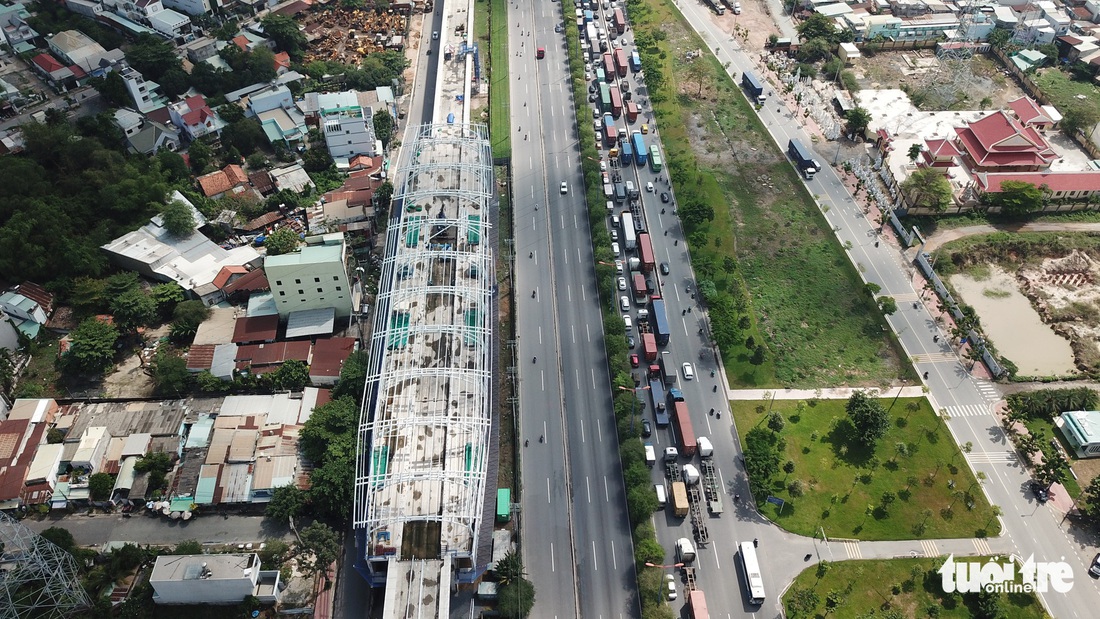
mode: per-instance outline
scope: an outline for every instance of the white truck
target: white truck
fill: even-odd
[[[656,464],[656,454],[654,445],[651,443],[645,443],[644,447],[645,453],[645,458],[647,466],[652,467]]]

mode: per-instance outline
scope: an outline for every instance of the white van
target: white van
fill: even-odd
[[[657,499],[658,504],[660,509],[665,509],[667,502],[667,495],[665,486],[662,484],[655,484],[654,487]]]
[[[696,555],[695,551],[690,539],[686,538],[678,538],[675,548],[677,561],[681,563],[688,564],[692,563],[695,559]]]
[[[646,464],[651,467],[655,465],[656,461],[656,457],[655,448],[652,443],[645,443],[644,448]]]

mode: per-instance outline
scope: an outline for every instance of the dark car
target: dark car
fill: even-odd
[[[1089,574],[1094,577],[1100,577],[1100,554],[1097,554],[1094,558],[1088,570]],[[643,433],[644,431],[644,425],[643,427]]]
[[[557,33],[561,33],[563,30],[563,28],[561,24],[556,24],[554,30]]]
[[[640,364],[640,360],[638,354],[630,354],[630,363],[632,367],[637,368]]]
[[[595,93],[597,89],[596,85],[593,83],[594,84],[590,84],[589,89],[588,88],[589,93]]]
[[[1039,503],[1044,505],[1049,499],[1049,490],[1037,481],[1032,481],[1030,488]]]
[[[598,97],[596,93],[591,93],[589,96],[589,100],[590,102],[594,102],[596,101]]]
[[[652,426],[649,420],[642,420],[642,436],[647,438],[651,436],[652,432]]]
[[[662,192],[660,195],[660,200],[661,198],[662,203],[668,203],[670,200],[670,195],[666,192]]]
[[[636,345],[636,341],[633,335],[628,335],[627,338],[628,348],[630,349],[634,349]]]
[[[663,261],[660,265],[660,269],[662,274],[667,276],[670,272],[670,268],[668,263]]]

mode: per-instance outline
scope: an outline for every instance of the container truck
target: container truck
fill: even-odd
[[[655,337],[653,333],[643,333],[642,338],[643,348],[646,361],[652,361],[656,359],[658,351]]]
[[[620,35],[624,33],[626,29],[626,23],[625,16],[621,8],[615,8],[613,15],[613,23],[616,30]]]
[[[660,371],[664,378],[666,384],[676,384],[678,368],[674,367],[668,367],[665,361],[666,355],[662,355],[658,360],[658,364]],[[678,400],[674,399],[673,402],[684,400],[681,394]],[[678,389],[675,389],[677,393],[680,393]]]
[[[614,53],[615,66],[618,73],[618,76],[622,78],[627,76],[628,72],[628,64],[626,52],[623,48],[617,48]]]
[[[585,21],[590,23],[593,22],[594,18],[594,11],[590,10],[585,10],[584,13],[584,17]]]
[[[675,481],[671,483],[673,511],[674,515],[678,517],[686,517],[689,512],[689,502],[688,504],[686,485],[681,481]]]
[[[621,163],[625,165],[633,163],[633,151],[632,147],[628,141],[624,141],[621,146]]]
[[[600,39],[598,38],[593,38],[588,41],[588,48],[591,61],[594,62],[599,58],[603,50]]]
[[[601,111],[606,112],[610,112],[611,104],[610,92],[611,90],[607,83],[602,83],[599,85],[600,91]]]
[[[641,70],[641,64],[640,53],[636,50],[632,50],[630,57],[630,62],[632,71],[636,73]]]
[[[763,83],[751,72],[745,71],[742,75],[742,87],[749,95],[751,100],[762,105],[766,100],[766,95],[764,95],[764,90]]]
[[[667,320],[665,303],[662,298],[658,297],[651,298],[650,317],[651,327],[658,344],[663,346],[668,344],[670,336],[669,326]]]
[[[622,99],[620,91],[615,88],[610,89],[611,110],[610,110],[614,118],[619,118],[622,113]]]
[[[648,233],[640,233],[638,236],[638,244],[641,263],[641,268],[644,273],[651,273],[655,266],[654,255],[651,240]]]
[[[590,44],[593,42],[598,42],[598,37],[596,29],[594,23],[588,23],[586,27],[586,32],[587,40]]]
[[[632,101],[626,101],[625,107],[626,115],[628,122],[632,123],[636,121],[639,114],[639,109],[636,103]]]
[[[705,0],[705,2],[712,10],[715,14],[720,16],[725,14],[725,7],[722,5],[720,0]]]
[[[658,376],[652,376],[648,382],[649,386],[649,390],[654,409],[655,419],[658,427],[665,427],[669,425],[670,421],[667,410],[665,398],[664,385]]]
[[[621,215],[621,224],[625,251],[633,251],[636,247],[636,233],[633,222],[633,217],[629,211],[624,210]]]
[[[678,401],[673,404],[673,420],[680,443],[680,453],[689,458],[695,455],[697,448],[697,444],[687,407],[686,402]]]
[[[639,167],[645,166],[648,158],[647,156],[648,152],[645,143],[643,135],[638,131],[634,131],[631,137],[636,163]]]
[[[605,145],[609,147],[614,146],[617,142],[617,130],[614,124],[614,120],[611,115],[607,115],[605,118],[603,133]]]
[[[799,139],[790,139],[788,147],[788,154],[794,162],[806,180],[811,180],[820,167],[817,161],[813,159],[811,151],[805,148]]]
[[[603,67],[609,83],[614,79],[616,72],[613,55],[609,52],[604,54],[603,53],[602,61]]]
[[[688,592],[687,598],[689,610],[689,615],[690,619],[709,619],[709,615],[703,590],[695,589]]]
[[[641,273],[634,272],[631,277],[632,290],[634,295],[635,304],[641,306],[645,306],[648,299],[648,294],[644,277]]]

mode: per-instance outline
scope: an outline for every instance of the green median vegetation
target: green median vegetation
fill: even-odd
[[[889,619],[922,618],[959,619],[1000,617],[1018,619],[1040,619],[1048,617],[1035,595],[1025,593],[943,593],[942,576],[936,571],[944,564],[944,558],[905,558],[903,559],[846,561],[837,563],[823,562],[799,574],[783,596],[783,605],[791,619],[826,616]],[[959,562],[984,562],[996,559],[989,557],[955,558]]]
[[[943,422],[924,399],[877,399],[861,398],[864,409],[874,411],[869,415],[849,415],[847,400],[774,401],[731,401],[737,427],[744,433],[745,458],[754,497],[762,513],[793,533],[816,536],[823,529],[827,537],[878,540],[953,538],[997,536],[1000,532],[1000,507],[989,505],[976,479]],[[764,500],[771,495],[784,501],[782,508]]]
[[[695,58],[694,52],[707,47],[686,24],[671,2],[629,0],[628,4],[650,99],[657,116],[667,169],[673,182],[679,215],[684,222],[695,271],[713,322],[713,339],[720,346],[730,382],[735,386],[774,386],[879,385],[911,374],[898,357],[879,310],[867,296],[859,293],[864,284],[780,149],[776,148],[737,85],[709,52]]]
[[[484,60],[483,75],[489,76],[489,133],[494,159],[507,158],[511,156],[510,130],[511,124],[510,90],[508,64],[509,51],[507,26],[508,20],[508,0],[475,0],[475,35],[481,48],[490,52],[481,56]]]

